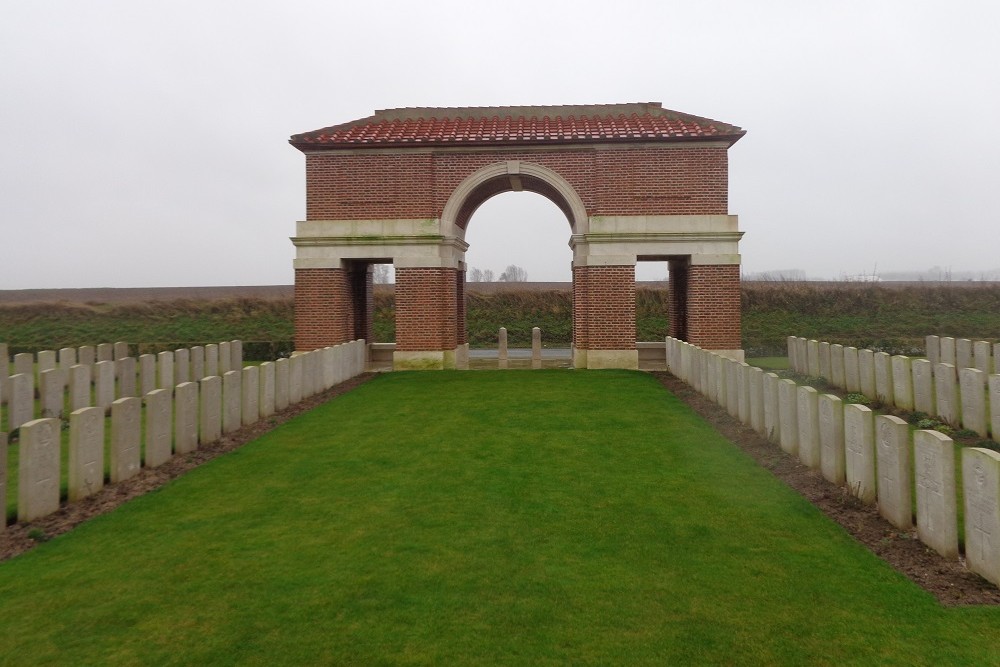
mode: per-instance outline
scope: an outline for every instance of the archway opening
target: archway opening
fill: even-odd
[[[536,326],[541,329],[543,352],[547,365],[559,365],[561,359],[569,364],[573,330],[572,257],[569,241],[572,231],[565,211],[548,196],[531,191],[512,192],[508,191],[489,195],[467,218],[465,240],[469,247],[465,254],[466,272],[466,324],[471,360],[490,356],[489,351],[496,350],[499,327],[506,327],[512,364],[531,347],[531,329]]]

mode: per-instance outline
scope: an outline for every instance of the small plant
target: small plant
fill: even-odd
[[[46,532],[38,528],[33,528],[27,533],[28,538],[36,542],[41,543],[49,541],[51,538]]]
[[[942,425],[941,422],[931,418],[923,418],[915,422],[915,426],[919,429],[924,430],[928,430],[935,429]]]
[[[919,427],[920,422],[930,419],[928,414],[920,411],[910,412],[907,418],[908,423],[916,425],[920,428],[927,428],[925,427]]]
[[[972,438],[977,437],[980,435],[975,431],[971,429],[963,428],[954,432],[955,437],[968,438]]]
[[[849,393],[846,397],[845,402],[850,404],[871,405],[871,400],[863,394],[859,393]]]

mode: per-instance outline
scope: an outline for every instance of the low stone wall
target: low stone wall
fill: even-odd
[[[16,373],[8,378],[9,393],[7,418],[9,431],[17,430],[19,453],[17,517],[23,523],[57,511],[60,505],[62,429],[68,420],[68,502],[78,501],[102,489],[105,481],[105,429],[110,429],[109,470],[112,484],[133,477],[141,468],[162,465],[174,455],[185,454],[304,399],[365,372],[366,341],[358,340],[244,368],[240,340],[140,357],[116,356],[115,349],[127,354],[128,346],[122,343],[96,349],[64,350],[15,357]],[[0,518],[6,518],[6,486],[9,479],[7,433],[0,433]],[[36,414],[35,385],[37,376],[40,414]],[[0,520],[0,532],[7,522]]]
[[[778,376],[669,337],[666,341],[668,370],[761,434],[835,484],[843,485],[864,503],[877,504],[880,513],[900,530],[914,530],[919,539],[946,558],[959,558],[958,503],[963,500],[965,558],[969,569],[1000,586],[1000,465],[1000,454],[985,448],[964,448],[961,452],[962,484],[960,497],[953,440],[936,430],[919,430],[911,434],[907,424],[891,415],[878,415],[863,405],[845,404],[839,397],[819,392]],[[818,344],[803,347],[796,341],[796,364],[820,371],[821,358]],[[871,378],[878,386],[887,387],[887,378]]]
[[[1000,357],[1000,344],[934,336],[927,336],[927,359],[918,359],[833,344],[791,336],[788,340],[788,354],[791,368],[797,372],[815,377],[821,377],[834,386],[849,392],[861,393],[884,404],[905,410],[923,412],[956,428],[970,429],[984,438],[1000,439],[1000,376],[997,361]]]

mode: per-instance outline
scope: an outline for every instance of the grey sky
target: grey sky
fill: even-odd
[[[289,136],[393,107],[648,102],[742,126],[749,133],[730,150],[730,207],[746,233],[741,248],[746,273],[797,268],[817,277],[938,267],[986,272],[1000,269],[995,199],[1000,173],[1000,139],[992,126],[1000,116],[1000,3],[899,1],[819,2],[440,2],[151,2],[106,0],[27,2],[0,0],[0,289],[55,287],[290,284],[294,222],[304,216],[304,158],[286,142]],[[522,265],[533,280],[569,279],[568,225],[553,204],[535,195],[510,193],[487,202],[470,222],[468,264],[500,272],[509,262]]]

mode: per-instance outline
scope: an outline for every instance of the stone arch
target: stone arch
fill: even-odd
[[[531,191],[546,197],[558,206],[566,216],[573,234],[585,234],[589,229],[588,215],[582,200],[572,185],[556,172],[539,164],[515,160],[494,163],[478,170],[463,180],[450,195],[441,215],[441,231],[443,236],[464,240],[467,224],[478,207],[492,196],[511,191]]]

